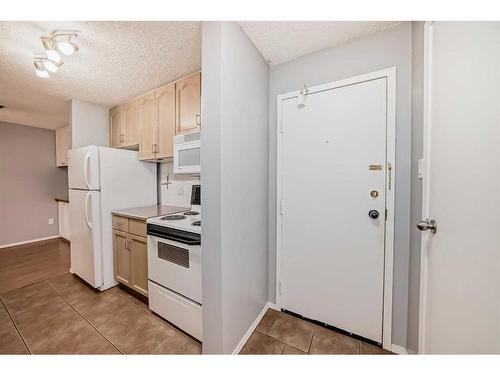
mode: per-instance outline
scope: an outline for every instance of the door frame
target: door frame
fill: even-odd
[[[383,78],[387,78],[386,107],[386,162],[392,166],[392,171],[390,175],[392,188],[388,189],[387,181],[389,177],[389,173],[386,167],[386,185],[385,189],[387,217],[385,231],[384,272],[383,305],[382,340],[383,349],[391,350],[392,344],[392,313],[393,291],[393,263],[394,241],[394,212],[396,171],[395,144],[396,120],[396,67],[389,68],[353,77],[307,88],[307,94],[315,93]],[[302,90],[296,90],[277,96],[277,151],[276,158],[277,162],[276,213],[276,307],[282,309],[280,292],[281,284],[282,252],[282,218],[281,211],[282,189],[282,136],[283,122],[282,101],[302,95]]]
[[[428,172],[430,165],[430,139],[432,128],[431,114],[432,84],[432,55],[433,33],[434,21],[427,21],[424,25],[424,57],[423,100],[423,174],[422,197],[422,218],[429,217],[430,209],[429,185],[430,181]],[[425,232],[422,232],[421,237],[420,281],[419,312],[418,345],[418,354],[425,354],[425,339],[426,315],[425,317],[428,286],[427,280],[428,272],[428,265],[426,253],[427,249],[426,244],[424,240]]]

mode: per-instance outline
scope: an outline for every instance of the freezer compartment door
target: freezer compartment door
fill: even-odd
[[[99,158],[99,147],[95,146],[89,146],[71,150],[68,153],[68,171],[69,189],[100,190]]]
[[[71,247],[71,272],[77,275],[94,287],[99,287],[103,284],[102,275],[101,219],[100,216],[100,192],[95,191],[75,190],[69,190],[70,210],[70,225]]]

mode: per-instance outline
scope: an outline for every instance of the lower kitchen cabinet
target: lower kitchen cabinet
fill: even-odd
[[[147,242],[146,238],[137,236],[131,236],[130,239],[129,246],[131,250],[132,258],[132,283],[131,287],[142,294],[146,296],[148,295],[148,270],[147,247]]]
[[[114,267],[115,279],[119,282],[131,288],[145,296],[148,296],[148,266],[147,251],[146,222],[141,220],[131,219],[113,214],[113,237],[114,259]]]
[[[128,245],[129,240],[128,233],[121,232],[115,229],[113,232],[114,262],[114,267],[115,279],[119,282],[128,286],[131,286],[132,270],[132,265],[131,267],[132,259],[131,254]]]

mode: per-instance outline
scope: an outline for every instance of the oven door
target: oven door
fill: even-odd
[[[201,170],[200,163],[200,147],[201,143],[198,139],[198,141],[184,142],[185,143],[174,144],[174,173],[179,174],[199,174]]]
[[[148,271],[150,280],[186,297],[200,304],[202,303],[201,280],[201,245],[189,245],[152,235],[148,235]]]

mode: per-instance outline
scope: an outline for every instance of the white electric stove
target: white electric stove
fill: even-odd
[[[192,187],[191,210],[161,217],[152,218],[147,220],[148,246],[149,307],[153,311],[197,339],[201,341],[202,337],[202,302],[201,279],[201,188],[199,184]]]

